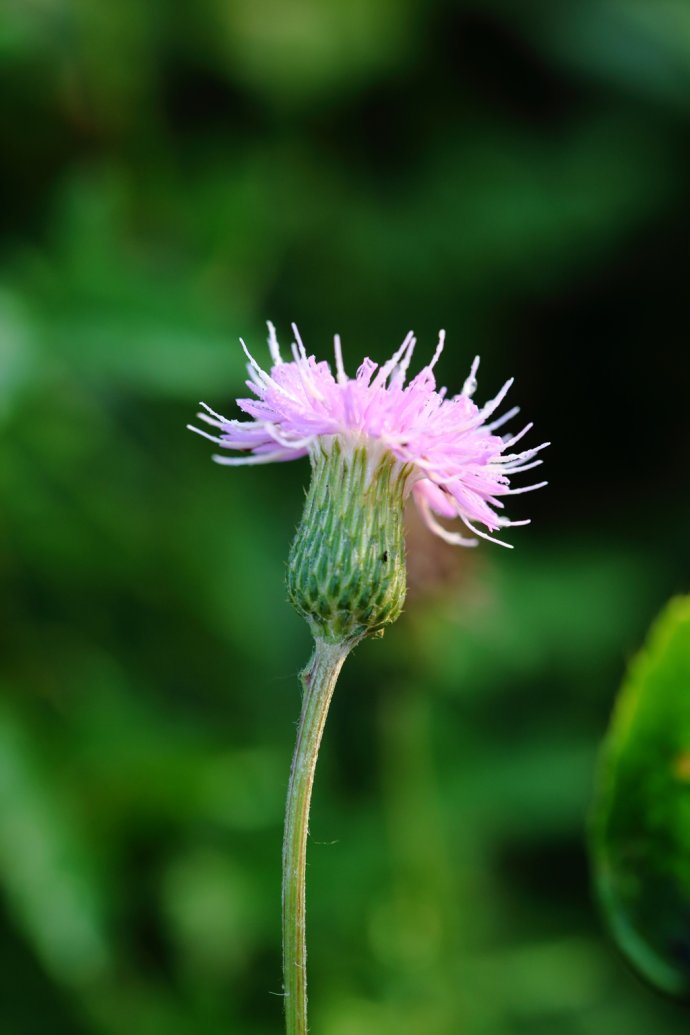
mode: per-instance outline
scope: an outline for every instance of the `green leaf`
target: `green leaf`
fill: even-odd
[[[671,995],[690,999],[690,597],[672,599],[655,625],[646,646],[633,663],[620,694],[602,756],[592,827],[592,850],[597,887],[607,923],[621,952],[652,985]]]

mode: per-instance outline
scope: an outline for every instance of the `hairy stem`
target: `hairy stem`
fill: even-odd
[[[283,922],[283,979],[286,1026],[287,1035],[307,1035],[307,975],[306,971],[305,894],[306,856],[310,802],[317,758],[329,706],[338,675],[353,643],[331,644],[317,639],[312,657],[301,675],[304,694],[290,776],[286,807],[283,849],[283,881],[282,900]]]

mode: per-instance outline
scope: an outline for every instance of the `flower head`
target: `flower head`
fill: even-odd
[[[404,475],[404,495],[411,493],[429,529],[450,543],[471,546],[477,541],[443,527],[436,518],[459,518],[472,534],[509,547],[490,533],[529,521],[510,521],[503,513],[503,497],[541,488],[545,481],[513,489],[509,478],[538,466],[542,461],[535,457],[548,443],[517,452],[513,448],[533,426],[529,423],[514,435],[496,434],[518,411],[517,406],[495,417],[513,381],[508,380],[494,398],[480,407],[473,401],[479,358],[475,358],[460,394],[448,397],[446,388],[437,388],[434,369],[444,347],[445,332],[441,331],[434,357],[410,380],[406,380],[416,341],[410,332],[394,355],[381,366],[366,358],[352,379],[345,373],[339,337],[335,338],[335,373],[327,362],[308,355],[295,326],[291,360],[283,361],[273,325],[269,323],[268,343],[272,364],[267,373],[241,343],[248,359],[249,387],[254,397],[237,399],[239,407],[252,419],[243,421],[226,419],[204,404],[198,418],[217,432],[213,434],[193,426],[189,428],[236,455],[215,455],[213,459],[224,465],[258,464],[324,454],[337,442],[341,451],[366,450],[372,473],[383,456],[392,457]]]

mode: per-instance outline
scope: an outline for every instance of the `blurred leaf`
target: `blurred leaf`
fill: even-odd
[[[15,397],[26,383],[31,379],[36,363],[36,344],[34,323],[25,305],[11,292],[0,287],[0,422],[11,410],[15,402]]]
[[[61,368],[67,375],[193,400],[219,383],[226,392],[243,381],[245,361],[236,338],[241,333],[251,340],[253,298],[273,264],[272,256],[281,241],[272,231],[270,248],[252,219],[263,201],[252,180],[254,165],[235,171],[235,184],[226,181],[221,194],[217,180],[196,185],[202,203],[175,209],[177,198],[158,185],[161,232],[152,227],[147,237],[138,226],[130,181],[115,167],[70,183],[60,197],[53,248],[43,253],[27,250],[15,259],[6,287],[19,315],[31,312],[31,324],[16,319],[16,333],[28,337],[30,327],[40,352],[32,368],[36,377]],[[233,235],[233,251],[228,253],[221,227]],[[262,325],[258,340],[266,340]]]
[[[688,109],[690,105],[690,13],[684,0],[655,0],[654,5],[639,0],[569,0],[557,8],[546,8],[545,17],[535,21],[532,31],[561,57],[581,71],[616,84],[634,95],[645,94],[665,102],[672,108]]]
[[[408,2],[380,0],[375,5],[363,0],[331,0],[316,6],[304,0],[235,0],[231,4],[214,0],[217,23],[222,27],[229,68],[276,104],[299,101],[322,104],[324,96],[343,91],[349,92],[357,82],[397,63],[406,52],[413,23],[413,5]]]
[[[91,982],[102,976],[111,961],[106,920],[105,892],[91,863],[88,845],[64,802],[52,787],[53,780],[34,759],[34,748],[8,707],[4,705],[0,714],[0,875],[9,894],[8,903],[49,970],[57,980],[75,986]]]
[[[198,850],[175,860],[168,869],[163,882],[164,905],[183,967],[202,983],[228,979],[246,969],[253,936],[256,908],[254,903],[257,896],[256,889],[251,886],[251,874],[242,872],[224,853]]]

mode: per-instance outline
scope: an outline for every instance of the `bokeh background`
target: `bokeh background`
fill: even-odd
[[[517,550],[452,551],[411,525],[409,608],[382,641],[363,644],[346,666],[335,700],[317,775],[309,869],[311,1023],[317,1035],[601,1035],[687,1032],[688,1014],[638,983],[607,940],[591,897],[584,835],[598,748],[624,668],[664,600],[688,588],[690,505],[688,474],[690,167],[690,8],[684,0],[196,0],[4,0],[0,12],[0,567],[0,1019],[6,1035],[270,1035],[281,1031],[279,901],[282,808],[299,702],[296,674],[309,655],[308,633],[285,601],[284,566],[309,472],[306,463],[230,471],[213,466],[207,445],[184,430],[201,397],[230,416],[245,374],[239,334],[263,357],[267,317],[287,342],[293,318],[310,350],[325,356],[338,330],[351,369],[365,353],[382,360],[414,327],[423,361],[444,325],[449,341],[438,378],[458,390],[476,351],[481,354],[479,401],[516,375],[512,399],[552,443],[544,469],[550,488],[514,501],[513,516],[535,519],[511,535]]]

